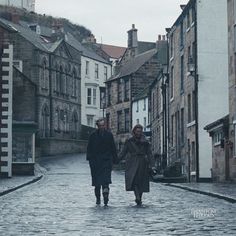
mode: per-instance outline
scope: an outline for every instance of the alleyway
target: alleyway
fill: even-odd
[[[111,191],[109,207],[96,206],[91,183],[89,168],[84,155],[75,155],[70,157],[52,160],[43,166],[48,170],[43,179],[39,182],[0,198],[0,235],[24,236],[31,235],[43,236],[52,235],[65,235],[72,236],[89,235],[93,236],[100,235],[106,236],[153,235],[236,235],[235,217],[236,215],[236,205],[222,200],[162,185],[162,184],[151,183],[151,193],[144,195],[143,203],[143,207],[136,207],[134,203],[134,198],[132,193],[128,193],[124,191],[124,179],[123,172],[119,171],[113,171],[113,185],[111,185]]]

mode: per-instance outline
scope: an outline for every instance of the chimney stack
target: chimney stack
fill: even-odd
[[[132,29],[127,32],[128,34],[128,48],[137,48],[138,44],[137,29],[135,28],[135,24],[132,24]]]

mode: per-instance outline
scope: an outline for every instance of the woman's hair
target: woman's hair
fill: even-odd
[[[138,129],[142,129],[143,131],[143,126],[139,124],[137,124],[133,127],[132,132],[133,135],[137,128]]]

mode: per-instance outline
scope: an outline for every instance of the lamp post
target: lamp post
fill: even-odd
[[[194,106],[195,116],[195,134],[196,152],[195,150],[196,158],[195,156],[196,164],[196,182],[199,182],[199,141],[198,124],[198,76],[197,72],[196,60],[194,61],[192,57],[190,57],[188,63],[188,70],[190,74],[194,79],[194,89],[195,93],[194,94],[195,102]]]

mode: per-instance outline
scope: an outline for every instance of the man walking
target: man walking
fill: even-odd
[[[107,131],[105,128],[105,123],[104,119],[100,119],[96,122],[97,130],[90,135],[88,144],[87,149],[87,159],[89,163],[91,171],[92,180],[92,184],[95,188],[96,203],[97,205],[101,204],[101,187],[103,195],[104,205],[107,206],[109,199],[109,184],[111,184],[111,177],[112,167],[113,163],[117,162],[117,154],[113,136],[111,132]]]

